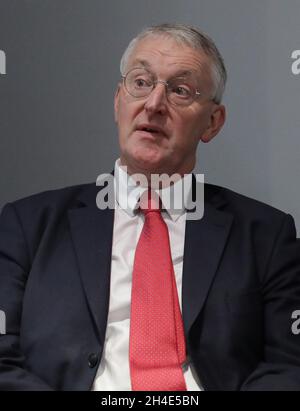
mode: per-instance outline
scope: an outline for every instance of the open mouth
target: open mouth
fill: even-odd
[[[144,127],[146,128],[142,128],[141,131],[143,131],[151,133],[158,133],[159,131],[155,129]]]
[[[147,133],[156,134],[165,135],[164,131],[161,129],[157,127],[145,126],[141,126],[137,128],[137,131],[142,131]]]

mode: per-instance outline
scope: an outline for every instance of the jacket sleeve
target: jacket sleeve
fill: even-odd
[[[262,284],[264,304],[264,358],[253,371],[242,386],[241,390],[249,391],[258,390],[300,390],[300,334],[295,332],[293,312],[300,310],[300,239],[296,239],[296,232],[293,218],[289,215],[285,215],[280,229],[275,239],[274,243]]]
[[[36,375],[32,374],[25,366],[25,358],[21,347],[20,336],[20,332],[22,317],[22,303],[31,264],[25,239],[21,224],[12,204],[8,204],[3,208],[0,218],[0,311],[1,317],[0,352],[0,391],[11,390],[53,390],[49,386]]]

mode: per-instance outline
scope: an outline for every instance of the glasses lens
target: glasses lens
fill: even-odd
[[[132,70],[127,73],[125,80],[125,86],[127,90],[132,96],[137,97],[142,97],[146,96],[150,94],[153,88],[153,78],[151,74],[146,70],[137,68]]]
[[[196,93],[196,89],[193,85],[192,81],[188,81],[184,78],[176,78],[169,82],[168,87],[168,97],[171,103],[175,104],[176,105],[188,105],[192,103],[194,99]]]
[[[170,103],[176,105],[190,105],[194,101],[196,94],[196,83],[195,79],[188,77],[177,77],[165,83],[167,86],[167,97]],[[134,68],[127,73],[124,82],[125,87],[128,93],[134,97],[141,98],[150,95],[156,82],[153,74],[147,70],[142,68]]]

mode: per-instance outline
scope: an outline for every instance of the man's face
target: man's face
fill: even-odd
[[[179,76],[183,72],[189,72],[191,77],[196,80],[198,89],[204,94],[187,106],[173,106],[167,99],[167,91],[164,84],[158,83],[149,96],[141,98],[132,97],[126,90],[123,84],[119,86],[115,96],[115,118],[119,131],[119,140],[121,155],[121,164],[127,166],[129,174],[142,173],[148,176],[152,173],[183,174],[190,172],[194,166],[197,146],[200,139],[206,142],[215,136],[223,125],[225,118],[224,106],[217,105],[209,99],[212,95],[213,87],[209,66],[209,60],[205,54],[200,53],[189,47],[178,45],[173,39],[160,36],[149,36],[138,43],[130,56],[126,69],[126,73],[133,68],[146,66],[148,70],[152,72],[158,80],[168,81]],[[150,132],[145,129],[151,129],[152,126],[157,132]]]

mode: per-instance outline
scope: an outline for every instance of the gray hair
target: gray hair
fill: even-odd
[[[213,100],[219,104],[222,100],[227,78],[227,74],[223,58],[212,39],[203,32],[190,26],[178,24],[160,24],[160,25],[148,27],[141,32],[133,39],[131,41],[125,50],[121,59],[120,66],[121,75],[125,75],[125,72],[128,62],[130,56],[138,42],[146,37],[151,36],[163,35],[168,36],[176,40],[180,44],[188,46],[196,50],[204,52],[210,59],[212,63],[211,67],[214,86],[214,95]]]

